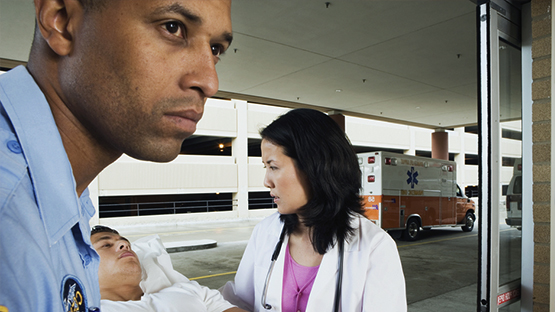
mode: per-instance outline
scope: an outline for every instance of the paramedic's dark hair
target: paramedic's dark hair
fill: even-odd
[[[107,0],[79,0],[79,2],[87,13],[90,12],[97,12],[106,8],[107,2]]]
[[[303,218],[305,225],[312,228],[312,245],[318,253],[323,254],[335,244],[336,240],[347,240],[353,233],[353,229],[350,225],[350,220],[352,216],[363,213],[361,198],[359,192],[361,185],[361,174],[356,154],[346,135],[332,119],[324,113],[310,109],[294,109],[278,118],[260,132],[261,138],[283,148],[284,154],[293,159],[296,166],[306,177],[310,187],[310,198],[307,204],[300,209],[299,213]],[[299,222],[296,214],[291,215],[281,215],[281,219],[285,224],[288,234],[294,230]]]

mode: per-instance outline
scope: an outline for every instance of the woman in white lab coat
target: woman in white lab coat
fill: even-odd
[[[281,116],[260,132],[262,139],[261,147],[263,163],[266,169],[264,183],[277,205],[278,212],[260,222],[253,231],[233,282],[229,282],[221,289],[225,299],[248,311],[342,311],[346,312],[367,311],[407,311],[405,283],[400,260],[395,243],[388,234],[363,216],[359,192],[361,181],[361,175],[356,155],[345,134],[329,116],[311,109],[295,109]]]

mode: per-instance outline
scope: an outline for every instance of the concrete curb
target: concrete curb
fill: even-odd
[[[181,241],[164,243],[164,247],[165,247],[167,252],[170,253],[196,250],[207,249],[217,247],[217,241],[208,239],[202,239],[204,240]]]

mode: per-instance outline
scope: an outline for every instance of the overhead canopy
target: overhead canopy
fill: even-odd
[[[433,0],[389,1],[366,0],[333,1],[309,0],[236,0],[231,3],[234,35],[233,44],[217,66],[220,79],[219,97],[249,100],[253,102],[293,107],[313,106],[326,111],[339,111],[346,115],[359,116],[433,128],[446,128],[477,123],[476,5],[470,0],[437,1]],[[34,23],[32,1],[0,0],[0,59],[27,61]]]

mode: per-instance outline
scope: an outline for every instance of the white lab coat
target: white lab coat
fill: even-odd
[[[355,229],[354,236],[345,244],[343,281],[342,283],[341,310],[345,312],[368,311],[390,312],[407,311],[405,281],[397,248],[393,239],[383,230],[364,217],[355,217],[350,225]],[[225,299],[242,308],[251,311],[281,311],[285,245],[283,245],[269,281],[266,302],[272,306],[272,310],[265,310],[261,303],[265,280],[271,261],[271,256],[277,243],[283,225],[279,219],[279,212],[266,218],[255,227],[239,266],[234,282],[228,282],[221,290]],[[306,312],[332,311],[338,268],[338,244],[324,255],[308,300]],[[283,244],[289,243],[287,235]]]

